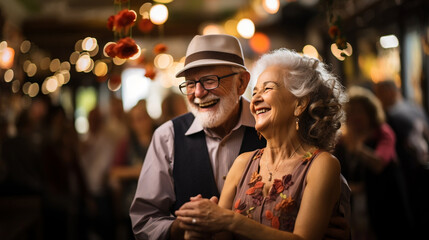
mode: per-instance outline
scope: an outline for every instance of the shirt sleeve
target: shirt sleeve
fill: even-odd
[[[173,165],[174,131],[172,122],[169,121],[162,125],[155,131],[144,162],[140,175],[134,199],[130,208],[130,217],[132,222],[132,226],[136,239],[167,239],[169,235],[169,229],[175,218],[171,215],[169,210],[175,201],[174,186],[172,173]]]

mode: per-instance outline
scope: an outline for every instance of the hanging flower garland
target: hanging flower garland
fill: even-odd
[[[109,17],[107,21],[107,28],[114,32],[115,39],[120,39],[116,42],[111,42],[105,45],[104,51],[108,56],[113,58],[116,57],[123,59],[127,59],[133,56],[139,52],[139,48],[132,37],[132,28],[136,22],[137,16],[136,12],[134,10],[130,10],[130,0],[115,0],[114,3],[120,10],[117,14]],[[123,8],[122,5],[124,3],[128,3],[127,8]]]
[[[334,13],[335,8],[335,0],[327,0],[326,2],[329,27],[328,33],[333,42],[337,45],[338,49],[343,50],[347,48],[347,43],[346,38],[344,35],[341,16],[338,16],[340,15]]]

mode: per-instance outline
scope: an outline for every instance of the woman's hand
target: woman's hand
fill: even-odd
[[[184,204],[180,209],[175,212],[178,220],[180,220],[180,227],[186,230],[201,232],[216,232],[228,229],[226,228],[231,224],[234,213],[229,210],[221,208],[217,205],[217,198],[213,196],[210,200],[208,199],[204,199],[198,196],[191,198],[190,202]]]

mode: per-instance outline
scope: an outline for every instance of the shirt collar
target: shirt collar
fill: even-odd
[[[255,126],[255,121],[251,113],[250,112],[250,104],[249,100],[248,100],[242,96],[241,98],[240,96],[241,111],[239,120],[237,124],[233,129],[232,131],[236,130],[237,129],[242,126],[253,127]],[[185,134],[186,135],[191,135],[204,130],[204,129],[198,120],[195,118],[193,122]]]

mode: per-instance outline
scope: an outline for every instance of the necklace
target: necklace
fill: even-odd
[[[271,181],[272,179],[273,173],[274,175],[277,171],[279,167],[284,161],[280,161],[278,162],[276,167],[275,167],[274,171],[271,171],[268,166],[268,162],[269,162],[267,159],[266,163],[266,167],[268,171],[269,177],[268,176],[268,181]],[[289,158],[292,158],[296,153],[299,147],[297,148],[296,148]]]

